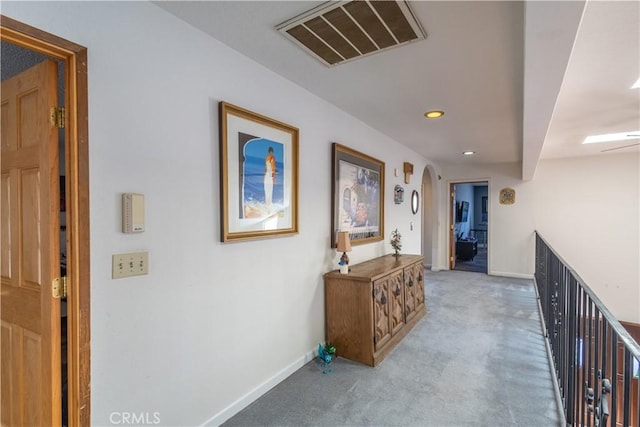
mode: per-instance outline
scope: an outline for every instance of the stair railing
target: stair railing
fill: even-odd
[[[544,331],[549,345],[556,382],[567,425],[578,426],[625,426],[640,427],[640,346],[580,277],[551,247],[536,231],[535,283],[540,305]]]

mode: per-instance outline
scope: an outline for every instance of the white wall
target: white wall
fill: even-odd
[[[640,185],[640,156],[637,152],[573,159],[543,161],[539,164],[534,180],[534,198],[535,226],[546,240],[585,281],[619,320],[640,323],[640,212],[639,207]]]
[[[443,166],[443,178],[449,182],[488,181],[488,216],[489,220],[488,231],[488,274],[495,275],[528,278],[533,277],[534,255],[534,224],[532,212],[532,202],[531,183],[521,181],[521,163],[505,163],[482,166],[472,166],[465,164]],[[499,205],[499,193],[501,189],[506,187],[514,188],[516,192],[516,203],[512,205]],[[440,196],[443,208],[440,214],[442,218],[447,218],[448,194],[445,187]],[[446,243],[439,248],[444,254],[448,249],[448,236],[446,224],[441,227],[442,236]],[[448,257],[444,256],[444,263],[441,268],[446,269]]]
[[[336,141],[386,162],[385,241],[356,247],[350,256],[353,264],[391,252],[388,235],[396,226],[403,235],[403,253],[420,253],[421,223],[411,213],[409,203],[393,204],[393,186],[402,182],[402,174],[394,178],[392,170],[411,158],[417,172],[425,168],[426,160],[295,85],[274,74],[147,2],[80,2],[60,3],[2,2],[2,14],[88,47],[91,220],[91,351],[92,425],[109,425],[112,411],[158,412],[162,425],[218,424],[308,360],[317,344],[324,340],[324,304],[322,274],[337,267],[338,255],[330,247],[331,141]],[[300,234],[292,237],[228,244],[219,243],[218,101],[224,100],[300,128]],[[124,235],[120,231],[120,193],[138,192],[146,195],[146,231],[138,235]],[[150,275],[111,280],[112,253],[149,250]],[[413,177],[404,194],[420,188],[420,177]]]

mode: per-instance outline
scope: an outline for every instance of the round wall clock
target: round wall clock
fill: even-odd
[[[416,214],[418,210],[419,206],[419,193],[415,190],[413,190],[411,197],[411,210],[413,214]]]

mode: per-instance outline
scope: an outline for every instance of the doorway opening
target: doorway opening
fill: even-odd
[[[51,113],[51,130],[61,125],[57,147],[54,139],[51,144],[42,145],[36,142],[5,144],[5,129],[10,129],[15,116],[6,115],[3,96],[3,201],[5,196],[5,177],[8,184],[21,176],[18,167],[8,162],[5,174],[5,159],[19,158],[13,155],[4,156],[16,147],[28,147],[27,153],[46,152],[48,157],[37,165],[52,165],[46,171],[48,185],[39,186],[36,178],[31,179],[31,199],[42,200],[42,210],[36,210],[43,216],[41,235],[46,235],[49,251],[28,261],[28,270],[43,272],[34,276],[43,278],[42,283],[23,285],[19,278],[25,262],[12,253],[9,239],[2,239],[2,265],[3,307],[7,295],[25,295],[33,301],[34,307],[42,306],[42,317],[23,327],[16,323],[17,337],[43,337],[41,341],[32,338],[33,352],[42,352],[42,360],[32,357],[29,361],[35,372],[43,372],[42,381],[38,385],[20,381],[24,348],[20,339],[5,342],[5,326],[3,317],[3,354],[1,375],[17,379],[10,383],[9,393],[2,393],[2,424],[15,425],[30,424],[25,416],[41,425],[90,425],[90,270],[88,139],[87,55],[86,48],[4,16],[0,14],[0,36],[3,69],[17,62],[37,61],[34,67],[50,69],[54,75],[51,93],[55,92],[56,62],[60,91],[58,103],[32,103],[33,109],[22,108],[21,117],[34,117],[39,124],[37,129],[47,129]],[[13,219],[21,210],[8,211],[3,211],[3,228],[20,230]],[[52,291],[54,283],[65,283],[68,290],[65,298],[57,299]],[[15,55],[5,59],[5,47]],[[12,200],[12,206],[20,206],[21,200]],[[30,208],[39,209],[39,204],[24,205]],[[59,114],[61,105],[65,106],[66,114]],[[16,91],[21,95],[29,96],[31,92]],[[25,408],[32,406],[35,410],[25,413]],[[55,166],[59,166],[60,173],[53,173]],[[62,378],[68,379],[63,391]],[[39,296],[34,300],[35,290]],[[61,402],[63,394],[66,402]]]
[[[468,182],[452,183],[451,187],[450,244],[451,249],[450,264],[451,269],[488,274],[488,255],[489,241],[488,237],[489,215],[489,194],[487,181],[479,181],[477,182]]]

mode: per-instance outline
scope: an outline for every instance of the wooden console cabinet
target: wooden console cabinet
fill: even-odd
[[[341,274],[337,270],[324,274],[325,294],[326,340],[337,348],[337,355],[375,367],[426,313],[424,285],[424,268],[423,257],[418,255],[388,255],[359,264],[351,266],[349,274]]]

